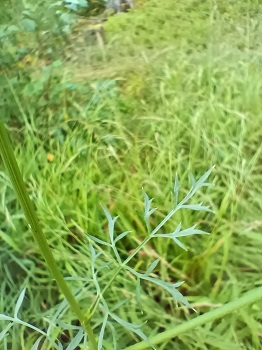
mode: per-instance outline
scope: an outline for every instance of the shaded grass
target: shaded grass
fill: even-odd
[[[256,42],[251,45],[250,38],[255,38],[257,31],[246,25],[245,16],[240,18],[235,15],[234,19],[245,32],[240,38],[234,29],[207,48],[188,55],[188,46],[178,49],[171,46],[164,52],[159,49],[161,58],[154,60],[148,55],[139,69],[130,62],[127,70],[120,74],[117,67],[115,76],[118,80],[118,94],[115,98],[104,97],[103,102],[109,117],[100,122],[101,105],[93,108],[90,114],[90,98],[77,103],[70,113],[73,123],[69,128],[69,121],[62,122],[50,104],[48,121],[43,129],[38,127],[39,119],[23,130],[23,144],[17,144],[16,150],[19,163],[56,258],[65,276],[76,276],[85,278],[90,267],[86,232],[103,239],[107,237],[106,221],[99,206],[100,202],[120,217],[117,226],[118,231],[132,230],[121,247],[125,257],[146,234],[143,218],[142,186],[160,208],[151,224],[155,225],[172,204],[172,189],[174,176],[177,172],[186,188],[188,170],[199,176],[213,164],[217,164],[213,174],[214,187],[198,198],[215,209],[215,215],[204,216],[198,213],[184,212],[164,228],[169,232],[180,221],[186,226],[196,222],[212,235],[183,240],[190,250],[183,252],[168,241],[155,240],[134,262],[137,268],[145,269],[157,253],[162,258],[158,273],[166,280],[186,280],[181,290],[200,313],[236,298],[246,291],[261,283],[261,221],[262,193],[261,178],[262,164],[261,141],[261,60]],[[43,317],[54,313],[60,297],[54,284],[50,283],[50,274],[46,272],[6,178],[1,175],[1,218],[0,237],[4,243],[0,245],[2,284],[0,312],[11,313],[18,291],[27,285],[27,298],[23,310],[23,318],[42,327],[47,327]],[[159,349],[173,348],[184,349],[261,349],[261,304],[256,304],[195,331],[161,345]],[[146,333],[151,335],[193,317],[192,313],[184,307],[176,307],[166,293],[149,285],[144,286],[143,302],[144,312],[139,318],[129,276],[121,277],[108,296],[112,305],[123,296],[130,297],[130,303],[119,311],[119,316],[135,323],[148,320],[144,328]],[[18,348],[23,338],[28,339],[21,348],[28,349],[35,335],[19,328],[21,340],[15,337],[15,330],[11,335],[9,344]],[[84,290],[82,281],[73,281],[73,285],[83,306],[94,291],[91,285]],[[138,340],[113,324],[119,337],[119,349]],[[48,133],[52,131],[66,129],[63,141]],[[74,316],[68,311],[60,318],[71,323]],[[109,330],[106,336],[109,350],[112,339]],[[224,9],[224,20],[233,13]],[[49,152],[55,156],[52,162],[47,161]],[[14,139],[18,132],[13,130]]]

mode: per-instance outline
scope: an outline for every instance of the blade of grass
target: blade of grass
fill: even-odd
[[[30,199],[17,163],[15,157],[9,137],[4,125],[3,122],[0,122],[0,152],[5,166],[9,173],[12,184],[23,209],[27,220],[30,226],[34,238],[38,245],[43,256],[61,291],[67,300],[71,308],[75,313],[85,330],[88,336],[92,350],[97,350],[97,343],[92,328],[90,324],[90,320],[86,320],[84,314],[81,310],[75,298],[71,292],[60,271],[57,266],[56,262],[43,232],[32,202]]]
[[[228,314],[238,310],[257,301],[262,298],[262,287],[259,287],[248,292],[238,299],[230,302],[226,304],[220,308],[213,310],[195,318],[176,327],[165,331],[149,339],[150,343],[154,345],[158,344],[171,339],[183,333],[188,332],[197,327],[222,317]],[[147,343],[143,341],[128,347],[124,350],[143,350],[149,347]]]

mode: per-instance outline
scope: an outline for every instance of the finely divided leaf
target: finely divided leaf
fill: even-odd
[[[190,305],[188,301],[186,299],[176,288],[177,284],[173,284],[163,281],[157,279],[154,283],[159,285],[161,287],[167,291],[172,295],[175,300],[187,306],[188,307],[190,307]],[[154,279],[152,278],[148,277],[152,280]]]
[[[147,224],[148,224],[148,220],[150,216],[154,213],[157,208],[152,208],[151,210],[151,206],[153,199],[154,198],[150,199],[149,199],[148,195],[144,192],[143,191],[144,199],[145,208],[144,213],[144,217]]]
[[[194,187],[196,182],[194,177],[192,173],[190,171],[189,175],[192,185],[192,187]]]
[[[110,245],[109,243],[99,239],[89,234],[86,235],[89,237],[95,242],[102,245],[110,246]]]
[[[75,350],[80,343],[83,338],[84,334],[84,332],[82,328],[81,328],[77,334],[70,343],[66,349],[67,350]]]
[[[33,345],[31,349],[32,350],[38,350],[39,348],[40,343],[44,337],[42,334],[36,341]]]
[[[208,233],[202,230],[196,229],[196,225],[195,225],[191,227],[183,230],[175,234],[175,237],[183,237],[191,235],[200,234],[208,234]]]
[[[137,278],[136,286],[136,290],[135,294],[136,296],[136,300],[139,308],[140,307],[141,309],[141,282],[140,278]]]
[[[185,245],[176,238],[173,238],[173,240],[175,243],[176,244],[181,248],[185,250],[186,252],[187,250],[187,249]]]
[[[98,343],[98,350],[101,350],[103,346],[103,342],[104,334],[108,318],[108,313],[106,313],[104,317],[104,318],[101,329],[99,334]]]
[[[126,231],[122,233],[115,238],[114,243],[115,243],[123,238],[129,233],[132,231]]]
[[[168,237],[173,239],[179,237],[183,237],[196,234],[208,234],[207,232],[194,228],[197,226],[195,225],[189,228],[185,229],[181,231],[181,222],[177,227],[175,231],[171,233],[155,234],[154,237],[159,237],[166,238]]]
[[[93,262],[95,262],[96,256],[97,256],[94,248],[92,244],[89,244],[90,248],[91,256],[92,259],[90,260]]]
[[[13,325],[15,323],[11,322],[10,322],[0,334],[0,340],[1,342],[4,338],[4,337],[8,335],[9,328],[10,329]]]
[[[115,314],[110,312],[110,316],[117,322],[123,326],[123,327],[136,334],[142,339],[150,346],[154,349],[156,349],[150,344],[149,340],[146,336],[141,330],[141,328],[143,324],[137,325],[132,324],[120,318],[116,315]]]
[[[187,306],[188,307],[190,307],[190,305],[186,299],[176,288],[178,284],[173,284],[163,281],[162,280],[150,277],[147,277],[143,279],[145,279],[161,287],[171,294],[174,299],[175,300]],[[179,285],[180,286],[182,283],[179,284]]]
[[[180,242],[177,238],[179,237],[183,237],[198,234],[208,234],[207,232],[200,230],[199,230],[194,227],[196,227],[195,225],[189,228],[180,231],[181,226],[181,222],[177,227],[175,231],[171,233],[163,234],[155,234],[154,237],[171,238],[176,244],[182,248],[182,249],[187,250],[184,244]]]
[[[208,207],[210,206],[205,206],[201,205],[204,203],[200,202],[202,203],[194,204],[189,204],[185,205],[187,204],[182,205],[183,210],[184,209],[188,209],[196,211],[202,211],[200,210],[210,212],[212,213],[213,211]]]
[[[159,262],[160,260],[160,258],[159,258],[155,260],[154,260],[149,267],[145,273],[145,275],[149,276],[153,271]]]
[[[24,288],[20,294],[18,299],[16,303],[14,314],[14,318],[18,318],[18,313],[24,299],[25,294],[26,290],[26,288]]]
[[[195,180],[192,174],[190,175],[192,183],[192,186],[188,193],[185,197],[180,203],[181,207],[197,192],[199,188],[204,187],[210,186],[212,184],[204,182],[206,181],[206,180],[209,176],[211,172],[214,167],[213,167],[207,171],[199,180],[195,181]]]
[[[177,289],[183,282],[179,282],[174,284],[172,283],[166,282],[159,279],[148,276],[145,274],[140,273],[133,269],[127,266],[126,268],[133,274],[138,278],[141,279],[148,281],[157,285],[161,287],[167,291],[172,295],[175,300],[189,307],[190,307],[190,305],[186,299],[184,297]]]
[[[177,206],[178,202],[178,197],[179,191],[180,189],[178,180],[178,176],[176,174],[174,185],[174,191],[175,203],[175,207]]]
[[[108,268],[111,264],[112,266],[112,262],[107,262],[103,263],[100,267],[97,268],[97,273],[104,269],[104,268]]]
[[[109,233],[111,244],[113,244],[114,240],[114,227],[116,220],[117,222],[118,216],[113,218],[112,217],[108,210],[104,207],[102,207],[103,210],[107,218],[108,222],[108,227]]]
[[[200,177],[200,178],[195,184],[198,188],[202,187],[209,186],[212,184],[208,183],[205,182],[211,173],[214,167],[213,165],[204,175]]]
[[[112,307],[111,306],[111,310],[112,312],[118,309],[123,305],[127,303],[129,300],[128,298],[123,298],[125,299],[121,300]]]
[[[14,318],[3,314],[0,314],[0,321],[14,321]]]

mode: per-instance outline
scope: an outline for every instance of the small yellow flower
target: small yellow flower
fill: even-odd
[[[47,159],[50,163],[51,162],[54,160],[54,155],[52,153],[48,153],[47,155]]]

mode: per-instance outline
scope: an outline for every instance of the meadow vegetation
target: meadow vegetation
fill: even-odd
[[[251,289],[261,286],[262,212],[262,57],[262,1],[138,0],[135,8],[128,13],[112,16],[103,24],[104,36],[90,28],[90,16],[84,20],[74,13],[65,11],[62,3],[38,2],[16,3],[4,0],[0,20],[0,119],[5,122],[15,150],[16,158],[46,237],[59,267],[84,311],[95,300],[97,291],[92,268],[95,253],[90,246],[90,235],[108,243],[110,237],[109,216],[100,205],[119,218],[115,224],[115,234],[130,231],[117,245],[121,259],[126,260],[148,235],[148,225],[154,229],[174,206],[174,182],[177,173],[180,183],[180,200],[186,196],[191,186],[188,176],[191,171],[197,180],[215,164],[208,181],[214,186],[198,189],[192,203],[202,202],[214,211],[182,210],[169,220],[160,234],[172,232],[181,221],[183,230],[194,225],[211,235],[194,235],[180,239],[187,250],[168,239],[154,238],[135,255],[130,266],[137,274],[147,271],[155,259],[159,259],[152,276],[171,283],[185,281],[178,290],[200,315],[238,298]],[[77,334],[79,324],[73,312],[69,310],[48,269],[33,238],[4,166],[0,162],[0,275],[1,279],[0,314],[13,315],[17,300],[24,287],[27,291],[18,315],[21,319],[44,331],[50,330],[50,337],[61,342],[65,348]],[[145,322],[141,329],[145,335],[151,337],[196,317],[196,313],[185,303],[176,303],[166,289],[146,280],[141,281],[140,305],[137,296],[136,280],[132,271],[122,269],[106,295],[107,304],[122,322],[111,317],[104,332],[103,349],[125,349],[141,340],[140,328],[130,327]],[[157,349],[188,349],[255,350],[262,349],[261,300],[231,314],[158,344]],[[39,335],[34,329],[15,323],[0,341],[0,349],[31,349]],[[98,276],[102,287],[112,278],[105,264],[114,264],[109,247],[95,243],[95,249],[102,252]],[[143,190],[149,195],[157,209],[145,225]],[[94,329],[101,329],[105,315],[98,310],[93,319]],[[87,45],[85,39],[90,32],[95,35],[94,44]],[[34,349],[54,349],[53,345],[47,341],[45,347],[40,345]],[[73,349],[87,349],[84,339]],[[0,337],[8,322],[0,320]]]

